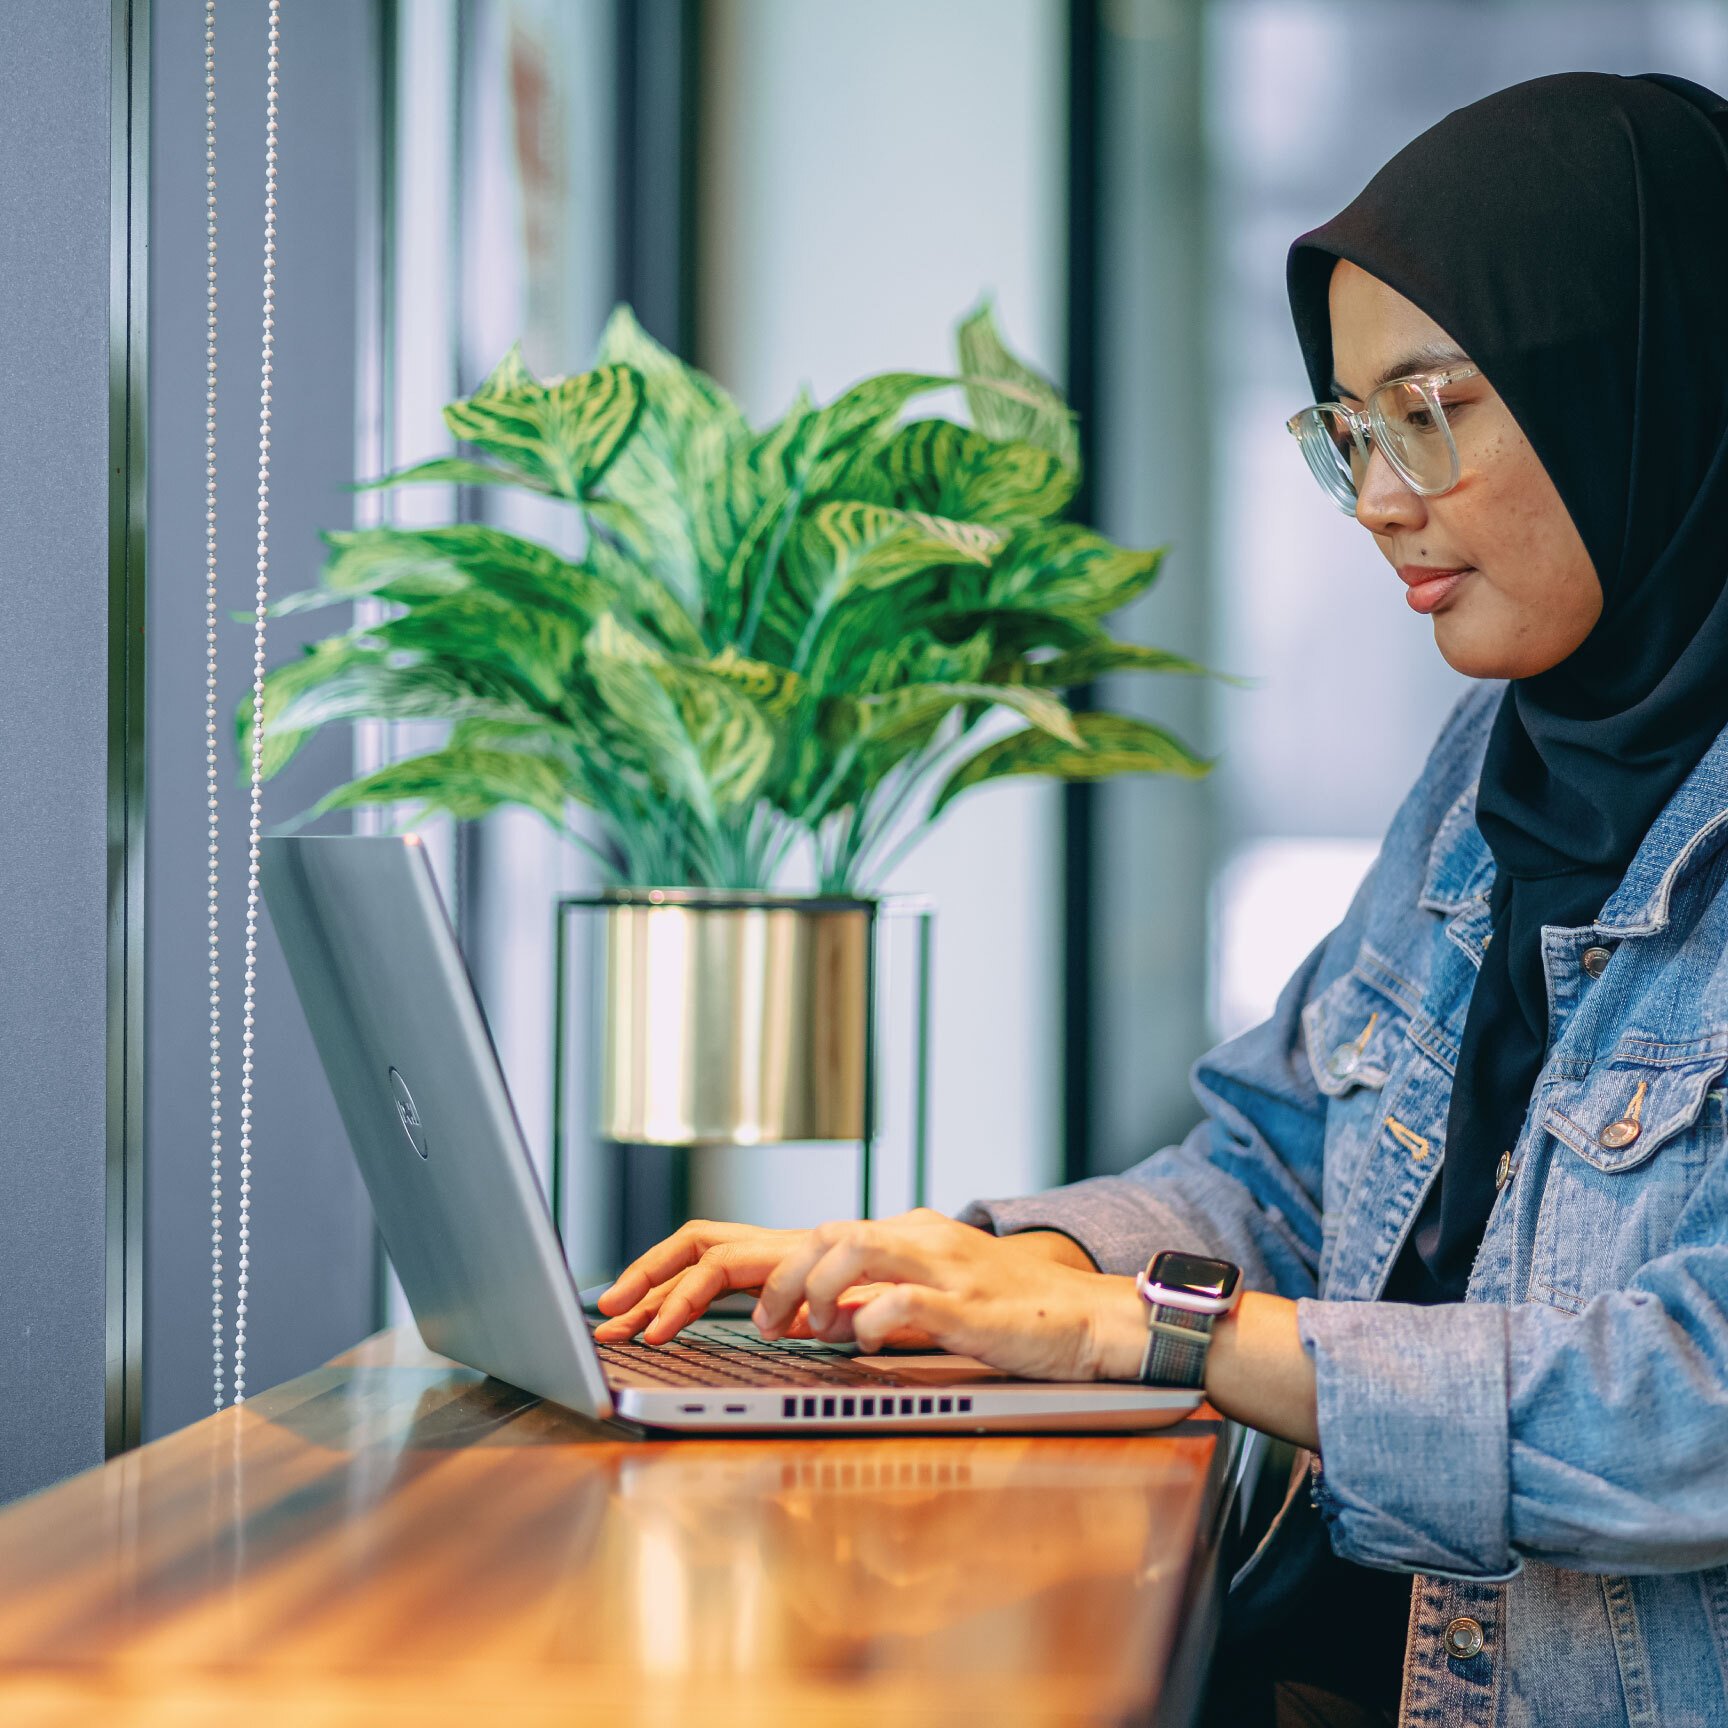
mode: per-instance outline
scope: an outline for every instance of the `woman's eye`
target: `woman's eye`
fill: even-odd
[[[1430,432],[1437,428],[1436,417],[1424,404],[1410,409],[1404,417],[1404,422],[1408,429],[1414,432]],[[1461,410],[1468,405],[1463,403],[1446,402],[1441,404],[1442,418],[1449,424],[1456,421]]]

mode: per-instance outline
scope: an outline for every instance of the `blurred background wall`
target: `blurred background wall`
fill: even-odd
[[[559,540],[558,512],[452,492],[356,502],[342,483],[448,447],[438,406],[474,386],[516,337],[542,373],[581,369],[615,300],[764,416],[804,381],[826,397],[868,369],[944,365],[952,323],[987,292],[1013,342],[1066,386],[1086,417],[1090,515],[1117,539],[1172,548],[1159,583],[1132,618],[1137,636],[1259,681],[1250,689],[1168,679],[1099,695],[1170,724],[1221,761],[1207,783],[1136,780],[1081,792],[1034,785],[981,793],[907,860],[893,883],[938,900],[934,1198],[942,1207],[1121,1165],[1185,1133],[1195,1115],[1186,1070],[1209,1043],[1262,1017],[1291,967],[1338,917],[1460,686],[1368,542],[1312,485],[1281,423],[1306,397],[1281,285],[1288,241],[1341,206],[1395,148],[1453,107],[1517,79],[1560,68],[1665,69],[1728,85],[1728,9],[1718,0],[873,0],[298,0],[285,34],[279,592],[314,580],[319,526],[471,515]],[[201,5],[154,0],[157,110],[153,277],[152,665],[148,1426],[161,1432],[206,1408],[208,1316],[202,1000],[201,655]],[[359,1193],[284,975],[265,972],[254,1384],[311,1366],[391,1308]],[[524,815],[434,833],[439,866],[537,1157],[550,1145],[551,896],[591,884],[578,857]],[[238,21],[223,39],[224,256],[235,319],[224,363],[226,545],[243,549],[261,118],[262,49]],[[698,1210],[794,1223],[852,1207],[854,1173],[843,1150],[777,1149],[699,1156],[677,1194]],[[566,1241],[584,1282],[608,1268],[621,1165],[577,1137]],[[352,743],[362,763],[420,746],[417,737],[375,727]],[[266,815],[286,818],[323,788],[273,782]],[[303,772],[333,782],[351,759],[335,737]],[[902,1204],[905,1172],[889,1144],[879,1199]],[[247,604],[246,561],[225,568],[236,610]],[[593,1030],[577,1000],[572,1050]]]

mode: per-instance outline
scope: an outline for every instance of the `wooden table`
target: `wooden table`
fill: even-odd
[[[0,1512],[0,1723],[325,1728],[351,1724],[640,1724],[650,1728],[757,1728],[762,1725],[1114,1723],[1187,1719],[1211,1643],[1224,1538],[1241,1458],[1240,1431],[1211,1418],[1150,1436],[810,1438],[647,1441],[620,1435],[430,1355],[412,1334],[387,1333],[314,1372]]]

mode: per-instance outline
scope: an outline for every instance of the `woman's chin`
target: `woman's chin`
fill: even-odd
[[[1480,616],[1480,609],[1454,601],[1431,614],[1435,644],[1446,663],[1463,676],[1478,680],[1523,678],[1544,668],[1533,660],[1528,643],[1521,644],[1519,651],[1509,650],[1507,627]]]
[[[1468,678],[1479,680],[1508,679],[1527,676],[1529,671],[1517,657],[1508,655],[1503,647],[1473,639],[1470,633],[1448,629],[1445,619],[1437,615],[1434,632],[1436,645],[1442,657],[1453,670]]]

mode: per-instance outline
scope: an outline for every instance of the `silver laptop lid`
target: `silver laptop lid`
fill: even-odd
[[[480,1009],[422,844],[408,837],[275,837],[262,843],[262,877],[267,904],[390,1254],[424,1340],[432,1349],[517,1386],[593,1416],[611,1416],[612,1402]]]

